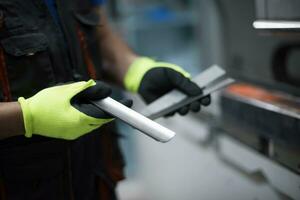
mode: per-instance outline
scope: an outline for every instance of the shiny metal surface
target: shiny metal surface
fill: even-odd
[[[158,141],[163,142],[167,142],[173,138],[175,136],[175,132],[174,132],[142,115],[139,113],[129,108],[109,97],[99,101],[92,101],[91,103],[100,109],[101,109],[120,119],[126,123]]]
[[[299,119],[300,119],[300,112],[297,110],[289,110],[284,108],[277,105],[276,105],[266,102],[254,99],[252,99],[240,96],[236,96],[226,93],[223,95],[227,96],[225,95],[231,96],[231,97],[248,104],[254,105],[253,106],[268,110],[274,112],[292,117]]]
[[[202,98],[212,93],[233,83],[234,81],[234,79],[228,78],[223,80],[222,80],[216,84],[210,87],[204,89],[202,94],[194,97],[187,98],[172,105],[171,106],[157,112],[154,112],[149,115],[147,115],[148,118],[153,119],[157,119],[164,116],[169,113],[173,112],[184,106],[189,104]],[[168,105],[168,101],[167,101],[162,105]]]
[[[173,90],[155,101],[147,106],[142,112],[143,114],[151,119],[156,119],[162,117],[167,114],[177,110],[178,109],[193,102],[222,88],[225,87],[234,82],[234,80],[226,77],[226,73],[220,66],[214,65],[198,75],[192,79],[199,87],[203,88],[203,94],[193,97],[188,97],[181,92],[177,90]]]

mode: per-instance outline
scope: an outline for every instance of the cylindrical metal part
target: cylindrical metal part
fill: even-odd
[[[99,101],[92,101],[91,103],[101,109],[120,119],[126,123],[139,130],[142,132],[158,141],[163,142],[167,142],[172,139],[175,135],[175,132],[172,131],[154,121],[131,109],[127,107],[115,100],[109,97]]]

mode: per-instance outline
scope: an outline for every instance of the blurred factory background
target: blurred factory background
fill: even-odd
[[[121,141],[127,164],[126,171],[127,179],[118,186],[120,200],[220,200],[255,200],[262,199],[267,200],[300,199],[300,38],[300,0],[150,0],[109,0],[107,9],[115,28],[137,53],[178,64],[195,75],[213,64],[217,64],[226,69],[238,82],[221,92],[213,95],[213,104],[208,108],[204,108],[199,114],[191,114],[185,117],[176,116],[172,118],[160,119],[159,122],[177,132],[177,137],[167,144],[158,143],[121,123],[119,125],[125,139]],[[137,110],[145,106],[138,98],[134,96]]]

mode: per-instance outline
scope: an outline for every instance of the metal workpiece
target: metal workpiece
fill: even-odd
[[[215,64],[207,69],[203,72],[193,78],[192,77],[192,81],[197,84],[201,88],[203,88],[203,93],[199,95],[193,97],[189,97],[181,92],[175,89],[168,93],[163,96],[147,106],[144,110],[141,111],[143,115],[144,115],[151,119],[156,119],[164,116],[167,114],[175,111],[182,107],[200,99],[208,95],[229,85],[234,82],[234,79],[230,78],[226,76],[226,72],[220,67]]]
[[[176,134],[172,131],[163,126],[158,123],[153,121],[139,113],[129,108],[115,100],[109,97],[106,98],[98,101],[91,101],[92,104],[96,106],[96,107],[109,113],[117,118],[118,118],[131,126],[139,130],[154,139],[161,142],[167,142],[173,138]]]

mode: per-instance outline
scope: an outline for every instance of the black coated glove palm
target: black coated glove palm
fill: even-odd
[[[201,88],[200,88],[188,78],[187,78],[181,73],[173,69],[166,67],[156,67],[147,71],[143,77],[139,88],[138,93],[142,96],[146,103],[150,103],[167,93],[173,89],[177,89],[189,96],[195,96],[203,93]],[[200,111],[202,105],[207,106],[210,104],[211,100],[210,96],[206,96],[198,101],[196,101],[187,106],[180,108],[177,112],[182,115],[186,115],[189,111],[196,112]],[[175,112],[167,115],[168,116],[175,114]]]

